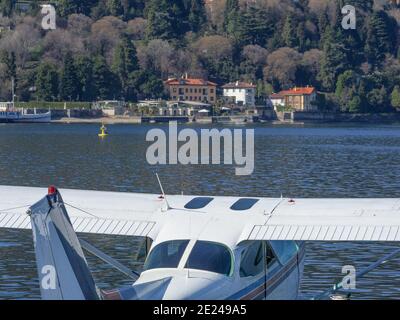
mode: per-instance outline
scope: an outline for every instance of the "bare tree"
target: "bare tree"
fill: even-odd
[[[147,20],[143,18],[139,17],[132,20],[128,21],[127,29],[127,33],[135,40],[141,40],[145,38],[146,28],[147,24]]]
[[[85,36],[89,35],[93,21],[91,18],[86,16],[82,14],[73,14],[68,17],[68,30],[72,33],[81,36]]]
[[[138,48],[138,55],[139,61],[143,69],[149,69],[161,75],[162,78],[167,78],[170,72],[171,64],[175,51],[173,47],[167,41],[159,39],[155,39],[150,41],[147,46],[141,47]]]
[[[233,46],[230,39],[218,35],[213,36],[206,36],[201,38],[193,44],[193,48],[197,55],[204,58],[208,58],[212,60],[219,60],[224,58],[231,57],[233,52]]]
[[[100,53],[105,55],[109,64],[111,64],[114,55],[114,51],[116,47],[120,40],[122,33],[126,31],[126,23],[119,19],[115,17],[111,16],[107,16],[95,22],[92,26],[91,31],[92,31],[90,39],[91,47],[93,53]]]
[[[268,56],[267,61],[267,65],[264,69],[264,77],[273,83],[278,82],[282,87],[294,85],[296,80],[296,73],[298,69],[301,64],[302,59],[302,55],[294,49],[286,47],[284,47],[275,51]]]
[[[83,37],[73,34],[67,30],[63,29],[57,29],[47,33],[43,41],[44,57],[45,59],[49,60],[58,65],[61,65],[65,55],[67,52],[71,52],[76,55],[77,54],[82,54],[87,52],[82,38]]]
[[[35,19],[31,17],[26,17],[21,19],[14,30],[7,32],[5,36],[0,39],[0,50],[3,50],[7,52],[13,52],[16,56],[16,63],[18,68],[24,68],[27,62],[30,58],[33,48],[39,44],[40,37],[40,33],[37,27]]]

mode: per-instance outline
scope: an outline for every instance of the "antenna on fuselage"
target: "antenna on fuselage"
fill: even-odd
[[[170,210],[171,208],[169,204],[165,193],[161,182],[159,176],[157,172],[156,175],[156,176],[161,190],[163,199],[165,202],[167,207],[166,210]]]

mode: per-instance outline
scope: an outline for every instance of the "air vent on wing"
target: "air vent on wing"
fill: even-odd
[[[188,209],[201,209],[207,206],[214,198],[208,197],[197,197],[195,198],[194,198],[185,205],[185,208]]]
[[[250,209],[260,200],[258,199],[246,198],[242,198],[235,202],[230,208],[231,210],[238,211],[245,211]]]

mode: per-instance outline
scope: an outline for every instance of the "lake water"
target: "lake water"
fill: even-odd
[[[158,171],[166,193],[204,194],[241,196],[292,197],[400,197],[400,125],[345,125],[282,126],[254,125],[255,141],[255,170],[252,176],[235,176],[234,166],[151,166],[147,164],[145,154],[149,143],[145,142],[146,132],[155,126],[147,125],[119,125],[109,126],[110,136],[103,141],[98,138],[99,125],[21,125],[5,124],[0,126],[0,185],[47,186],[51,184],[67,188],[159,193],[159,188],[155,175]],[[323,243],[309,243],[307,251],[307,257],[302,290],[303,297],[308,298],[328,288],[340,279],[342,265],[353,265],[360,270],[397,248],[399,244]],[[37,279],[31,231],[0,230],[0,299],[31,299],[40,297]],[[389,262],[357,282],[357,288],[363,292],[354,295],[352,299],[400,299],[399,259]],[[89,235],[83,237],[131,268],[140,270],[143,258],[136,258],[141,243],[138,239]],[[87,257],[97,283],[103,288],[112,288],[129,284],[129,280],[92,256]]]

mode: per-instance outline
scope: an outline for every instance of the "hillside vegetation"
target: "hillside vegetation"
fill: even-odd
[[[359,112],[388,112],[400,107],[400,35],[399,31],[400,15],[399,1],[371,0],[205,0],[67,0],[51,1],[57,7],[57,29],[48,31],[41,29],[40,1],[30,1],[30,10],[21,12],[21,5],[13,0],[0,0],[0,100],[10,100],[10,79],[16,77],[17,94],[19,101],[92,101],[98,99],[123,99],[130,101],[146,98],[161,98],[165,96],[163,81],[169,77],[179,77],[186,73],[194,77],[203,77],[220,84],[240,80],[257,83],[257,101],[262,104],[270,93],[294,86],[314,85],[322,94],[319,103],[326,109],[340,107],[342,111]],[[346,3],[357,7],[357,30],[344,30],[341,26],[342,18],[341,9]]]

